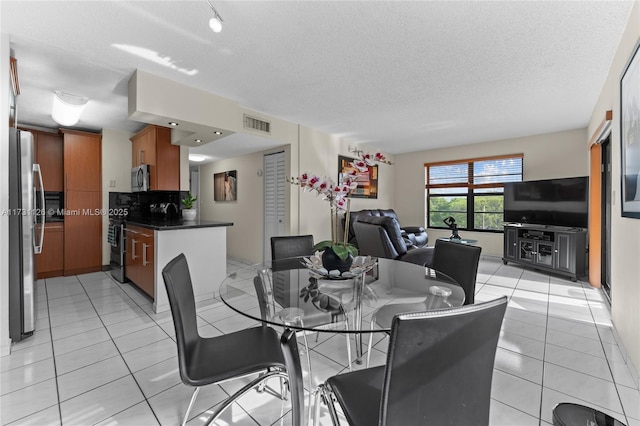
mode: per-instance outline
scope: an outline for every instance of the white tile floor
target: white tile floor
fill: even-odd
[[[38,321],[35,335],[15,345],[11,355],[0,358],[0,425],[179,425],[192,390],[180,382],[170,313],[153,314],[150,302],[131,286],[118,284],[104,272],[73,277],[48,279],[38,285]],[[636,376],[630,372],[621,349],[616,343],[607,305],[599,291],[587,285],[502,263],[499,258],[483,257],[479,269],[476,301],[482,301],[506,294],[510,299],[497,352],[492,391],[491,425],[520,426],[552,424],[551,409],[557,402],[568,401],[593,406],[612,415],[630,426],[640,426],[640,396]],[[290,423],[289,406],[269,392],[260,394],[252,392],[228,409],[218,421],[218,425],[286,425]],[[314,383],[318,383],[329,376],[347,370],[343,336],[321,334],[318,342],[310,339]],[[218,299],[198,303],[199,324],[201,335],[214,336],[256,324],[231,311]],[[208,411],[242,384],[237,381],[203,388],[188,425],[202,425]],[[240,278],[252,279],[253,271],[246,265],[229,261],[228,272],[237,271]],[[384,363],[384,348],[388,339],[381,339],[374,348],[372,363]],[[322,424],[330,424],[323,409]]]

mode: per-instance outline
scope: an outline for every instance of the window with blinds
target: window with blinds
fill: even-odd
[[[427,226],[433,228],[448,228],[443,221],[449,217],[454,217],[459,229],[479,231],[503,231],[503,191],[505,182],[522,181],[523,161],[523,154],[510,155],[425,164],[425,181],[427,213]]]

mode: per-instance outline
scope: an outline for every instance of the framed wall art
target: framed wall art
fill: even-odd
[[[640,218],[640,56],[638,52],[640,44],[636,44],[630,59],[622,75],[620,82],[620,104],[621,176],[621,196],[622,200],[621,209],[623,217]]]
[[[363,198],[378,199],[378,165],[369,166],[368,172],[358,173],[356,180],[357,184],[357,188],[352,192],[351,197],[354,198]],[[338,183],[342,183],[344,174],[354,170],[354,167],[350,164],[356,159],[344,156],[339,156],[338,177]]]
[[[214,174],[214,201],[237,201],[237,171],[233,170]]]

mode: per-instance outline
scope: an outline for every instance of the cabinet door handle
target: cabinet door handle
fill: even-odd
[[[132,240],[132,251],[131,256],[132,260],[138,259],[137,258],[137,256],[135,254],[135,247],[137,242],[133,237]]]
[[[142,254],[143,259],[142,262],[143,266],[145,266],[149,263],[147,260],[147,249],[149,246],[148,244],[144,243],[143,244],[143,250]]]

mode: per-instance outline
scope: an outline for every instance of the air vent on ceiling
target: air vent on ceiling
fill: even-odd
[[[270,133],[270,122],[258,119],[245,114],[244,117],[243,124],[245,128],[254,130],[266,133]]]

